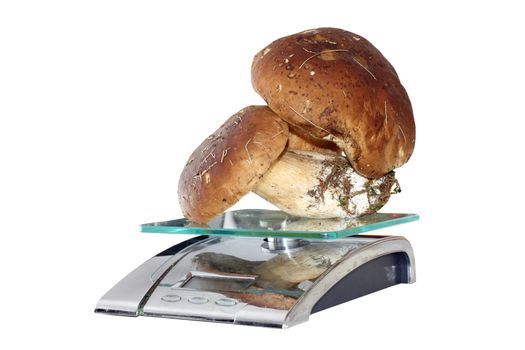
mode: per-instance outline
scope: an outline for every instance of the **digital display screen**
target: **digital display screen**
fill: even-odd
[[[189,288],[198,290],[215,291],[235,291],[244,290],[253,285],[254,279],[250,278],[222,278],[212,277],[192,276],[189,280],[184,283],[183,288]]]

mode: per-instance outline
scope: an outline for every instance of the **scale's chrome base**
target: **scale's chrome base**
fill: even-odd
[[[176,245],[150,259],[127,276],[102,297],[96,307],[96,312],[127,316],[153,316],[271,327],[285,328],[307,321],[310,314],[400,283],[413,283],[415,279],[414,256],[409,242],[404,237],[388,236],[364,236],[360,235],[331,240],[295,240],[280,238],[267,239],[244,237],[199,236]]]

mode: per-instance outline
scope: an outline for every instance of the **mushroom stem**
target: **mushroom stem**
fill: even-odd
[[[288,149],[271,167],[252,191],[289,214],[296,216],[315,218],[355,217],[376,212],[387,202],[391,194],[398,191],[397,182],[392,171],[379,179],[369,179],[357,174],[344,157],[313,152]]]

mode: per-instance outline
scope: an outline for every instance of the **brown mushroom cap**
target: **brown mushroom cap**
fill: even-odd
[[[274,112],[289,123],[301,128],[314,137],[334,141],[345,153],[355,170],[365,177],[378,178],[407,162],[413,151],[415,143],[415,127],[410,100],[393,67],[379,51],[363,37],[344,30],[332,28],[321,28],[302,32],[275,41],[255,55],[252,67],[252,83],[255,89],[265,100]]]
[[[327,154],[338,155],[342,154],[342,150],[334,143],[330,141],[314,138],[298,127],[289,124],[289,138],[287,148],[305,151],[312,151]]]
[[[266,106],[251,106],[243,109],[232,116],[214,133],[207,138],[191,155],[179,179],[178,193],[180,205],[185,217],[194,222],[205,223],[237,202],[241,197],[250,192],[259,180],[283,151],[288,139],[288,126]]]

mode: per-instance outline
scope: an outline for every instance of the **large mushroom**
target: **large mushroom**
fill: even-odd
[[[252,66],[252,85],[274,112],[289,123],[314,139],[333,141],[342,149],[354,169],[360,174],[369,178],[379,178],[407,162],[413,151],[415,143],[415,127],[410,100],[393,67],[379,51],[365,38],[350,32],[334,28],[320,28],[302,32],[276,40],[258,53],[254,58]]]

